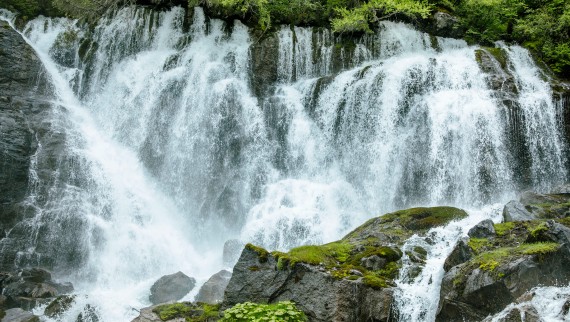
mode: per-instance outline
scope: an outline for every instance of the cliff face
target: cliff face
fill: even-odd
[[[33,156],[38,148],[38,137],[44,133],[46,125],[43,120],[49,111],[50,87],[41,63],[31,47],[6,22],[0,22],[0,82],[0,230],[1,244],[3,248],[17,240],[17,238],[7,239],[5,234],[26,217],[25,201],[30,181],[30,165],[33,160]],[[0,260],[0,267],[4,268],[13,264],[15,253],[10,256],[3,256]]]

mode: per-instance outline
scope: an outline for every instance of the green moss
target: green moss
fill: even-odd
[[[379,289],[388,287],[389,286],[384,278],[376,276],[372,274],[369,274],[363,277],[363,283],[373,288]]]
[[[249,269],[247,270],[252,271],[258,271],[260,270],[259,266],[251,266],[247,268]]]
[[[490,242],[487,238],[470,238],[468,242],[468,246],[477,254],[481,252],[483,250],[488,246]]]
[[[291,267],[300,262],[315,265],[323,264],[329,266],[339,263],[343,263],[347,261],[353,248],[352,244],[343,241],[340,241],[318,246],[312,245],[303,246],[291,249],[288,253],[276,252],[271,253],[278,259],[278,266],[280,260],[282,265],[287,261]]]
[[[503,236],[511,231],[515,228],[515,223],[513,222],[505,222],[507,223],[494,224],[495,231],[498,236]]]
[[[481,254],[476,257],[475,261],[481,269],[489,271],[494,271],[497,266],[498,266],[511,255],[510,249],[506,248],[500,248],[492,251],[486,252]]]
[[[171,320],[177,318],[184,318],[188,322],[203,322],[210,321],[219,316],[219,305],[214,305],[203,303],[175,303],[173,304],[169,304],[161,305],[153,309],[153,312],[157,314],[162,321]]]
[[[258,259],[260,263],[264,263],[267,262],[269,253],[268,251],[261,247],[256,246],[250,243],[249,243],[244,247],[246,248],[257,253],[258,255]]]
[[[548,231],[548,228],[544,222],[541,222],[540,224],[529,230],[529,234],[532,239],[539,239],[541,235],[547,231]]]
[[[538,242],[536,243],[524,244],[518,247],[517,252],[526,255],[533,255],[538,254],[542,255],[555,252],[560,248],[560,244],[553,242]]]
[[[444,225],[454,220],[465,218],[469,215],[466,212],[460,209],[452,207],[434,207],[430,208],[413,208],[399,211],[382,216],[381,219],[382,223],[394,222],[397,221],[405,228],[411,230],[425,230]]]

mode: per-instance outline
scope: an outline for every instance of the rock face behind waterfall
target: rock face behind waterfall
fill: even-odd
[[[500,312],[512,303],[519,303],[523,294],[538,286],[567,286],[570,280],[570,196],[564,193],[548,194],[549,195],[526,192],[521,195],[520,203],[510,202],[505,208],[505,223],[493,225],[494,234],[489,233],[484,235],[470,234],[470,240],[461,240],[445,263],[446,272],[442,282],[439,310],[436,321],[481,321],[486,317]],[[511,321],[507,317],[518,313],[511,310],[502,321]],[[535,220],[513,221],[512,218],[534,219]],[[518,305],[519,310],[533,309]],[[527,321],[531,321],[532,314],[529,313]],[[478,226],[488,226],[487,222]],[[525,212],[522,217],[519,212]]]
[[[23,233],[18,229],[14,229],[9,236],[4,235],[6,231],[13,229],[25,216],[23,202],[29,187],[29,169],[32,156],[37,148],[37,134],[44,132],[46,124],[42,122],[49,111],[49,103],[50,91],[41,62],[32,49],[6,22],[0,21],[0,77],[0,237],[3,251],[3,255],[0,259],[0,269],[7,270],[11,269],[14,261],[16,247],[11,247],[18,239],[16,235]],[[10,249],[15,250],[11,254]]]
[[[391,310],[394,291],[394,280],[397,276],[402,254],[400,247],[403,242],[414,233],[421,234],[433,227],[445,224],[452,220],[468,216],[465,212],[459,209],[449,207],[417,208],[400,211],[369,220],[339,241],[319,246],[304,246],[292,249],[289,253],[275,252],[270,253],[262,248],[247,244],[234,268],[232,277],[226,290],[222,309],[248,301],[262,303],[270,303],[291,300],[313,321],[388,321],[392,314]]]

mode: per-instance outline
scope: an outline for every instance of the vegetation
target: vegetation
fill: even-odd
[[[205,7],[216,16],[229,19],[238,18],[265,31],[278,24],[330,26],[337,33],[353,33],[372,32],[377,21],[394,17],[417,21],[427,19],[436,11],[443,11],[459,18],[458,30],[463,30],[465,39],[469,42],[491,46],[496,41],[501,40],[518,42],[544,60],[555,73],[564,78],[570,78],[570,2],[563,0],[178,0],[182,2],[187,2],[189,7],[200,5]],[[42,14],[49,15],[65,15],[73,17],[98,17],[103,11],[120,5],[132,3],[137,0],[3,0],[0,6],[19,12],[24,19]]]
[[[268,321],[285,321],[300,322],[307,321],[307,318],[303,312],[297,309],[293,302],[285,301],[272,304],[260,304],[248,302],[238,304],[231,308],[224,311],[224,317],[219,321],[228,322],[245,322]]]
[[[161,305],[153,309],[153,312],[157,314],[162,321],[165,321],[177,318],[182,318],[189,322],[204,322],[219,316],[219,305],[213,305],[202,303],[193,304],[188,302],[177,303]]]

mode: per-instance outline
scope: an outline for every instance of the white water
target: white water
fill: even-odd
[[[498,219],[488,204],[508,201],[520,187],[520,174],[513,161],[513,147],[505,133],[509,123],[505,106],[495,98],[475,59],[475,49],[458,40],[437,38],[438,47],[433,49],[430,37],[400,23],[383,22],[377,36],[369,36],[335,54],[335,37],[328,32],[302,28],[282,28],[278,33],[278,82],[273,96],[256,98],[250,89],[249,50],[252,43],[246,27],[237,21],[228,32],[221,21],[207,20],[198,8],[188,33],[183,30],[184,10],[177,8],[161,13],[139,8],[127,8],[101,19],[92,34],[68,20],[37,19],[27,24],[24,34],[39,54],[54,84],[57,99],[53,107],[53,132],[65,134],[65,148],[52,179],[38,183],[28,202],[37,210],[31,227],[51,227],[46,241],[57,242],[64,251],[80,254],[82,259],[71,278],[81,294],[87,294],[69,314],[70,319],[89,303],[98,307],[104,321],[126,321],[137,315],[133,309],[147,306],[149,285],[161,275],[181,270],[202,281],[221,268],[221,249],[225,240],[238,237],[275,250],[335,240],[366,219],[401,207],[448,204],[477,210],[466,220],[432,232],[433,244],[428,245],[428,260],[421,276],[412,281],[400,280],[400,305],[414,310],[400,310],[405,319],[433,321],[445,257],[467,228],[486,218]],[[532,165],[528,170],[532,187],[544,189],[565,179],[563,144],[553,117],[558,114],[550,92],[527,53],[519,47],[504,47],[521,94],[519,98]],[[76,40],[72,62],[56,64],[58,36],[73,29],[97,44],[82,62]],[[31,240],[21,254],[22,264],[41,262],[42,256],[55,256],[56,250],[37,251],[45,239]],[[63,242],[55,222],[72,221],[72,239]],[[35,196],[51,188],[50,203],[34,201]],[[425,239],[413,239],[406,247],[425,243]],[[36,156],[39,165],[45,157],[40,148]]]
[[[496,223],[502,222],[502,205],[498,204],[470,211],[468,218],[458,221],[452,222],[446,226],[432,229],[423,237],[414,235],[406,242],[402,248],[404,255],[402,259],[403,266],[400,272],[400,278],[396,281],[397,291],[395,306],[399,315],[398,321],[435,321],[440,295],[441,283],[445,273],[443,267],[444,262],[453,249],[460,238],[466,236],[469,229],[481,221],[487,219],[491,219]],[[409,273],[414,266],[406,253],[419,246],[427,251],[427,256],[421,272],[417,277],[412,278]]]
[[[524,302],[510,304],[502,311],[491,317],[486,318],[484,322],[498,322],[505,318],[513,309],[518,308],[522,311],[526,308],[530,307],[535,309],[542,321],[547,322],[559,322],[570,321],[570,312],[568,311],[564,312],[564,307],[570,297],[570,287],[537,287],[528,292],[530,292],[534,294],[531,300]],[[525,320],[523,314],[521,311],[521,319]]]

